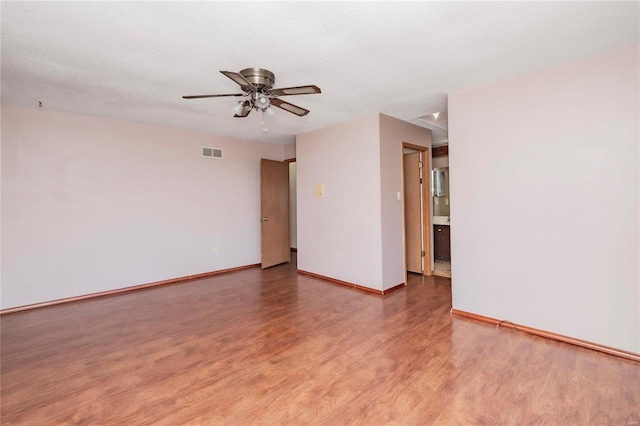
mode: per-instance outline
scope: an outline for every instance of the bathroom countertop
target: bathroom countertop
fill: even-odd
[[[450,225],[450,217],[448,216],[434,216],[433,219],[433,224],[436,225]]]

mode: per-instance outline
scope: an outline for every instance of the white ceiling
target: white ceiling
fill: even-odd
[[[380,112],[433,129],[435,138],[446,138],[446,130],[421,117],[447,109],[446,93],[492,82],[639,42],[640,2],[182,2],[1,2],[1,91],[2,102],[36,107],[41,100],[45,108],[177,127],[245,139],[282,143],[293,142],[297,134],[372,113]],[[275,108],[276,114],[267,118],[268,133],[260,132],[260,115],[254,112],[244,119],[232,118],[236,98],[184,100],[181,95],[238,93],[238,86],[218,71],[236,71],[249,67],[267,68],[276,74],[276,87],[315,84],[322,88],[322,94],[285,97],[289,101],[312,111],[302,118]]]

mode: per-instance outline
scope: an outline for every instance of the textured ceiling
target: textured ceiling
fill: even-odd
[[[639,2],[196,2],[1,2],[2,103],[36,106],[41,100],[45,108],[164,125],[253,140],[281,143],[293,142],[297,134],[375,112],[380,112],[433,129],[435,137],[446,138],[446,130],[421,117],[447,109],[446,93],[511,77],[639,42]],[[249,67],[267,68],[276,74],[276,87],[317,84],[323,94],[285,97],[289,101],[312,111],[302,118],[275,108],[276,115],[267,117],[268,134],[260,131],[260,115],[254,112],[244,119],[232,118],[236,98],[182,100],[182,95],[238,92],[237,84],[220,74],[219,70],[237,71]]]

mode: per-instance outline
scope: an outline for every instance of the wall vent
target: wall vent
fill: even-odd
[[[224,158],[223,157],[223,150],[218,148],[208,147],[202,147],[201,155],[204,157],[220,159]]]

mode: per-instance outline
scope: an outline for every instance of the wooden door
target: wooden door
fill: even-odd
[[[290,261],[289,199],[289,170],[288,163],[262,159],[261,164],[261,233],[262,269]]]
[[[417,273],[422,273],[423,269],[422,218],[421,213],[422,209],[421,200],[420,152],[403,154],[404,164],[404,196],[405,218],[405,250],[407,271]]]

